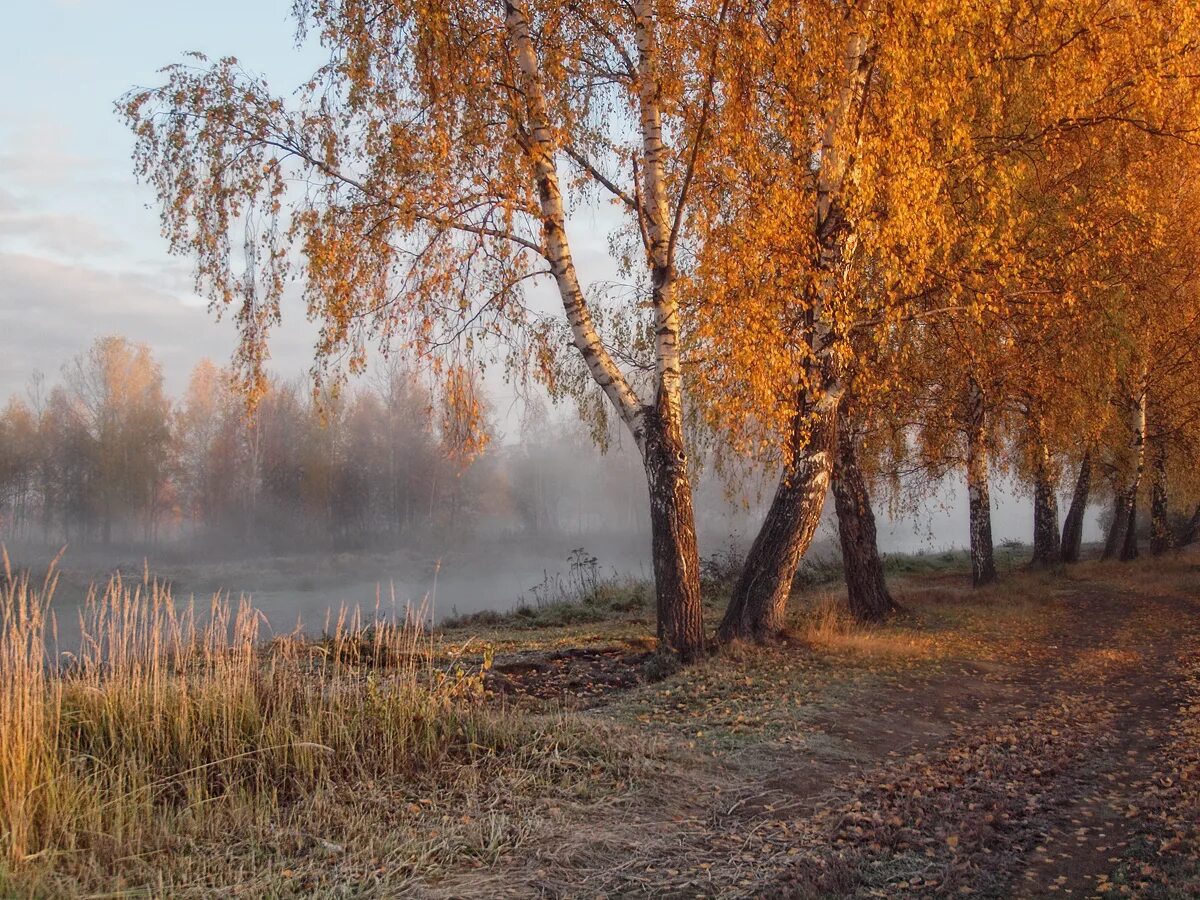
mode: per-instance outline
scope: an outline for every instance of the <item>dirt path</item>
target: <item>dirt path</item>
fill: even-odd
[[[887,897],[898,896],[1081,897],[1121,895],[1108,875],[1124,865],[1131,842],[1149,826],[1142,821],[1145,799],[1162,776],[1164,744],[1177,731],[1181,696],[1177,672],[1187,663],[1185,649],[1200,630],[1200,604],[1185,591],[1121,590],[1085,580],[1057,596],[1047,629],[989,658],[956,657],[945,661],[937,673],[915,677],[902,671],[867,681],[815,711],[805,722],[803,739],[763,740],[702,760],[686,759],[629,807],[598,820],[565,823],[558,845],[472,878],[472,887],[497,896],[668,896]],[[464,884],[446,883],[435,893],[459,896]]]
[[[932,710],[911,709],[922,722],[946,713],[957,722],[952,737],[911,743],[895,762],[887,759],[823,797],[812,821],[828,827],[834,811],[842,817],[829,828],[808,828],[805,857],[762,893],[786,896],[982,895],[1000,897],[1103,896],[1108,877],[1141,829],[1140,817],[1159,755],[1182,703],[1175,679],[1186,635],[1196,631],[1196,604],[1184,598],[1092,593],[1084,590],[1065,600],[1063,628],[1042,646],[1030,664],[1007,668],[988,680],[993,688],[987,702],[962,716],[964,700],[981,696],[976,684],[943,680],[930,684],[938,698]],[[916,867],[914,852],[927,862]]]

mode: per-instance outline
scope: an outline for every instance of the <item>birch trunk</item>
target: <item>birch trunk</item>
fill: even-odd
[[[1035,471],[1034,508],[1034,541],[1032,565],[1052,565],[1062,561],[1056,488],[1052,475],[1052,465],[1048,448],[1043,444],[1039,449],[1039,455]]]
[[[1119,557],[1121,561],[1125,562],[1137,559],[1139,555],[1137,535],[1137,493],[1133,493],[1126,499],[1125,508],[1127,512],[1127,518],[1123,533],[1123,540]]]
[[[1132,424],[1134,457],[1135,461],[1133,478],[1127,490],[1127,502],[1128,517],[1120,557],[1121,561],[1130,561],[1138,558],[1137,529],[1137,499],[1145,464],[1146,405],[1147,399],[1144,388],[1132,406]]]
[[[665,157],[658,100],[660,86],[652,4],[641,0],[634,13],[638,52],[640,119],[643,146],[644,204],[636,210],[650,238],[649,257],[654,315],[656,371],[654,402],[644,405],[603,343],[582,290],[567,239],[565,211],[556,166],[558,149],[549,118],[525,0],[506,0],[506,25],[520,78],[527,122],[520,144],[530,159],[538,192],[546,258],[557,285],[575,345],[592,376],[631,433],[643,457],[649,493],[660,649],[676,653],[686,662],[704,654],[704,640],[693,504],[682,430],[682,385],[679,345],[680,322],[673,288],[675,280],[664,175]]]
[[[1109,560],[1115,558],[1120,552],[1125,540],[1125,530],[1129,521],[1128,497],[1126,491],[1122,489],[1114,498],[1112,520],[1108,530],[1102,555],[1102,560]]]
[[[1084,516],[1087,508],[1091,478],[1091,454],[1089,448],[1083,456],[1068,512],[1064,521],[1061,542],[1061,557],[1065,563],[1077,563],[1080,557]]]
[[[968,385],[967,416],[967,479],[969,506],[969,536],[973,586],[978,587],[994,582],[997,577],[994,556],[990,510],[989,464],[984,396],[978,383],[972,376]]]
[[[725,642],[737,639],[763,642],[776,636],[783,627],[787,602],[800,560],[812,541],[823,509],[831,472],[831,446],[836,420],[836,404],[829,403],[817,411],[804,452],[796,457],[781,478],[769,510],[748,554],[741,573],[733,589],[726,612],[718,630],[718,639]]]
[[[1161,441],[1155,441],[1152,457],[1151,533],[1150,553],[1158,557],[1174,547],[1174,537],[1168,519],[1169,504],[1166,467],[1166,453]]]
[[[818,398],[804,397],[792,423],[794,453],[779,482],[770,508],[748,554],[717,635],[722,642],[736,639],[764,641],[779,633],[799,562],[811,543],[823,509],[831,475],[838,402],[837,377],[829,358],[819,361],[824,390]],[[869,2],[857,27],[848,35],[838,102],[822,132],[816,180],[814,231],[818,246],[816,265],[819,274],[808,336],[811,346],[825,346],[828,335],[823,316],[824,302],[836,286],[844,241],[842,234],[843,217],[838,203],[851,154],[844,145],[852,112],[863,99],[868,74],[866,19],[872,11]],[[809,430],[806,445],[800,446],[795,436]]]
[[[650,500],[653,566],[656,586],[657,616],[657,634],[660,651],[675,652],[683,662],[689,662],[703,654],[705,643],[702,600],[700,591],[698,551],[695,533],[692,494],[679,420],[660,422],[653,417],[648,422],[645,464]]]
[[[859,435],[844,418],[837,430],[836,448],[832,482],[849,608],[855,619],[864,622],[878,622],[886,618],[897,606],[887,587],[877,542],[877,531],[867,486],[859,461]]]
[[[644,454],[651,499],[652,541],[658,611],[659,646],[676,652],[685,662],[704,654],[704,631],[692,494],[683,439],[682,372],[679,342],[680,324],[675,285],[673,225],[667,199],[665,164],[666,152],[662,136],[659,59],[653,0],[637,0],[635,7],[635,36],[638,49],[639,113],[643,158],[643,212],[649,244],[657,389]]]

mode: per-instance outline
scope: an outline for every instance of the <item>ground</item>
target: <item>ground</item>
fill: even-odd
[[[901,897],[1196,897],[1200,886],[1200,556],[1184,554],[1126,564],[1090,562],[1049,571],[1024,569],[1015,550],[1000,584],[972,592],[960,558],[935,567],[892,567],[892,586],[904,611],[883,627],[857,628],[843,618],[836,585],[814,584],[796,592],[787,639],[769,648],[735,647],[692,667],[669,672],[654,654],[646,593],[607,592],[588,609],[551,608],[460,624],[434,637],[434,658],[449,671],[484,672],[477,700],[492,725],[459,725],[439,763],[361,783],[337,783],[286,801],[189,806],[165,817],[167,838],[146,837],[138,854],[94,834],[79,842],[89,853],[39,854],[42,874],[8,881],[19,895],[357,897]]]
[[[419,893],[453,897],[469,891],[512,896],[1092,896],[1191,897],[1200,893],[1195,827],[1198,685],[1200,671],[1200,568],[1189,558],[1127,566],[1088,564],[1067,571],[1019,574],[977,596],[965,593],[958,574],[923,576],[900,586],[907,613],[891,626],[869,632],[813,627],[765,653],[747,650],[651,684],[633,686],[644,651],[597,640],[581,650],[501,654],[494,687],[511,698],[541,697],[580,706],[586,719],[657,735],[656,768],[614,804],[562,806],[537,839],[491,866],[419,886]]]

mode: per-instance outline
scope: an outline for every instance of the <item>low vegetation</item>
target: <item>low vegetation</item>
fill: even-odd
[[[435,654],[433,638],[411,622],[367,621],[344,613],[323,642],[291,637],[260,643],[261,617],[248,602],[217,595],[207,609],[177,604],[166,587],[147,578],[133,583],[117,578],[89,597],[80,649],[52,660],[54,571],[38,584],[6,567],[0,613],[0,894],[73,896],[91,889],[144,889],[156,893],[206,892],[231,877],[253,893],[288,890],[286,864],[262,880],[253,874],[258,856],[324,858],[331,866],[348,853],[347,839],[363,840],[377,857],[377,878],[385,881],[494,856],[525,826],[511,823],[518,797],[587,794],[586,778],[605,770],[607,782],[621,783],[619,750],[561,716],[515,716],[483,702],[487,658],[465,666],[455,655]],[[431,828],[449,801],[456,807],[453,821]],[[386,822],[390,835],[375,832]]]
[[[24,573],[5,572],[0,662],[0,894],[7,896],[147,895],[362,896],[560,893],[581,884],[585,895],[674,892],[737,897],[767,893],[870,895],[935,891],[938,884],[995,891],[1009,876],[987,864],[991,854],[1017,871],[1031,833],[1058,828],[1055,809],[1120,742],[1106,685],[1146,662],[1168,676],[1166,637],[1150,661],[1142,644],[1170,620],[1155,603],[1191,604],[1197,568],[1186,558],[1150,569],[1092,562],[1061,572],[1021,571],[987,591],[967,589],[964,557],[911,560],[921,574],[894,578],[901,613],[885,626],[863,626],[851,618],[836,584],[798,589],[783,641],[769,648],[734,648],[686,670],[656,669],[643,634],[654,610],[605,598],[636,596],[637,585],[585,576],[582,596],[569,597],[570,574],[542,622],[523,612],[437,631],[345,613],[319,641],[290,636],[259,643],[261,618],[248,603],[219,595],[204,609],[178,603],[153,579],[113,580],[90,598],[80,650],[52,658],[54,573],[35,583]],[[1130,816],[1130,837],[1103,859],[1104,885],[1116,893],[1195,872],[1185,846],[1196,731],[1180,719],[1144,757],[1155,767],[1144,816]],[[954,786],[965,778],[1012,826],[999,834],[961,810]],[[1011,803],[991,770],[1013,773],[1037,804]],[[1079,707],[1095,718],[1063,732],[1063,710]],[[920,802],[895,794],[896,783],[920,786]],[[891,811],[877,823],[862,814],[880,801]],[[961,814],[974,830],[940,832]],[[1024,691],[1043,682],[1052,702]],[[595,618],[571,620],[576,606]]]
[[[566,574],[545,572],[542,581],[532,587],[507,611],[487,610],[461,615],[455,611],[441,621],[444,629],[458,629],[483,627],[538,628],[603,622],[632,614],[637,615],[653,609],[653,591],[646,581],[614,573],[610,575],[602,574],[598,559],[578,547],[568,557],[569,569]]]

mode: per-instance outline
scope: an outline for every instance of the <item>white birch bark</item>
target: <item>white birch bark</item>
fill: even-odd
[[[643,458],[649,488],[653,559],[658,610],[659,649],[675,652],[685,661],[703,656],[705,639],[692,497],[683,438],[679,311],[673,290],[675,280],[667,196],[654,10],[649,0],[637,0],[633,19],[638,50],[638,94],[645,198],[635,210],[648,237],[655,336],[656,390],[651,405],[643,404],[601,342],[578,282],[565,231],[565,215],[554,161],[559,149],[549,126],[547,108],[524,0],[506,0],[506,27],[515,52],[529,135],[518,135],[533,162],[538,187],[547,259],[556,278],[577,349],[582,353],[594,380],[600,385],[631,432]]]
[[[782,625],[784,608],[801,558],[809,547],[826,498],[831,477],[838,404],[844,391],[843,373],[838,371],[831,350],[830,325],[823,311],[837,284],[845,242],[835,226],[836,202],[844,186],[848,159],[842,150],[847,137],[846,126],[857,103],[861,102],[867,78],[865,18],[871,13],[869,4],[863,17],[848,38],[845,59],[845,74],[838,98],[822,136],[816,179],[816,202],[814,226],[820,249],[817,262],[819,271],[809,339],[816,352],[815,366],[823,382],[818,392],[800,390],[801,376],[797,372],[797,409],[792,422],[792,454],[763,523],[749,553],[717,634],[723,640],[745,639],[764,640],[776,634]]]
[[[681,415],[681,369],[679,339],[680,327],[678,307],[674,292],[675,276],[670,237],[672,225],[668,207],[665,173],[665,149],[662,138],[662,118],[659,97],[658,52],[652,1],[638,0],[635,4],[635,36],[638,52],[639,121],[643,153],[643,211],[648,238],[652,280],[657,388],[656,401],[661,415]]]
[[[566,232],[565,213],[556,165],[558,148],[549,121],[542,80],[530,31],[530,19],[524,0],[506,0],[506,28],[514,53],[524,97],[528,131],[528,146],[537,184],[545,244],[543,252],[554,276],[571,330],[574,345],[581,354],[593,379],[606,395],[631,433],[639,449],[644,452],[645,442],[643,404],[603,344],[580,285]]]
[[[662,134],[660,63],[654,8],[652,0],[634,0],[634,35],[637,47],[637,83],[642,154],[643,195],[640,213],[647,238],[653,314],[656,386],[651,427],[647,428],[646,446],[643,452],[650,494],[653,559],[659,611],[659,638],[674,647],[694,654],[704,643],[704,629],[692,498],[683,434],[682,383],[679,340],[680,327],[678,306],[674,291],[675,278],[672,231],[666,184],[666,154]]]
[[[814,315],[816,345],[824,348],[829,342],[829,324],[822,313],[838,281],[837,272],[845,250],[845,242],[838,234],[838,202],[844,188],[849,156],[845,151],[848,125],[853,111],[861,105],[866,87],[868,69],[866,57],[868,46],[866,21],[872,10],[870,3],[848,38],[844,59],[844,75],[837,102],[822,134],[816,179],[815,230],[819,247],[818,267],[821,273]],[[838,395],[837,374],[830,372],[831,388]]]
[[[979,587],[996,579],[990,512],[989,461],[987,439],[985,398],[978,382],[972,377],[968,382],[967,412],[967,477],[969,508],[969,536],[972,567],[972,583]]]

